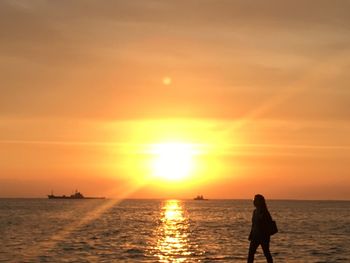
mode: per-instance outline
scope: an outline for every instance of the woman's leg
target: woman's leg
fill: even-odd
[[[253,263],[254,261],[254,256],[257,249],[259,245],[259,242],[252,240],[250,243],[249,251],[248,256],[247,263]]]
[[[266,258],[268,263],[273,263],[273,259],[269,248],[270,240],[265,240],[267,241],[261,242],[261,247],[262,245],[263,252]]]

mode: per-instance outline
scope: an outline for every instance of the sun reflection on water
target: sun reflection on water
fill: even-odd
[[[185,262],[189,255],[191,255],[188,238],[189,233],[188,226],[189,228],[188,218],[185,213],[182,203],[178,200],[168,200],[163,203],[161,218],[161,222],[160,226],[158,230],[158,239],[156,248],[158,257],[160,262]]]

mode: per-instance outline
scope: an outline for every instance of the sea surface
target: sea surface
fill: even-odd
[[[0,262],[245,262],[249,244],[247,239],[250,229],[253,208],[251,200],[213,200],[205,201],[183,200],[59,200],[34,199],[0,199]],[[273,218],[277,221],[279,232],[271,239],[271,249],[275,262],[316,262],[321,263],[350,262],[350,201],[285,201],[269,200],[268,205]],[[260,247],[255,257],[256,262],[266,262]]]

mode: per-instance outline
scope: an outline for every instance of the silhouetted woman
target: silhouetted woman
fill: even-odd
[[[260,244],[263,250],[263,251],[268,263],[274,263],[270,251],[269,247],[270,241],[270,235],[268,229],[269,222],[273,221],[272,220],[271,216],[268,210],[266,204],[265,199],[261,194],[256,194],[254,200],[254,205],[256,208],[253,213],[252,220],[252,226],[251,231],[249,236],[250,244],[248,258],[247,263],[254,263],[254,256],[257,249]]]

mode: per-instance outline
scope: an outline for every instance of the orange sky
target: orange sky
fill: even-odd
[[[269,198],[315,199],[350,199],[350,106],[349,76],[350,62],[350,3],[346,1],[279,1],[225,1],[203,0],[172,1],[162,0],[140,1],[17,1],[3,0],[0,6],[0,197],[43,197],[52,189],[58,194],[66,194],[77,188],[87,195],[105,195],[110,197],[175,198],[191,198],[200,193],[211,198],[250,198],[257,192],[265,194]],[[182,181],[174,182],[146,178],[151,158],[145,149],[152,144],[174,141],[192,144],[204,149],[196,158],[196,165],[192,175]]]

